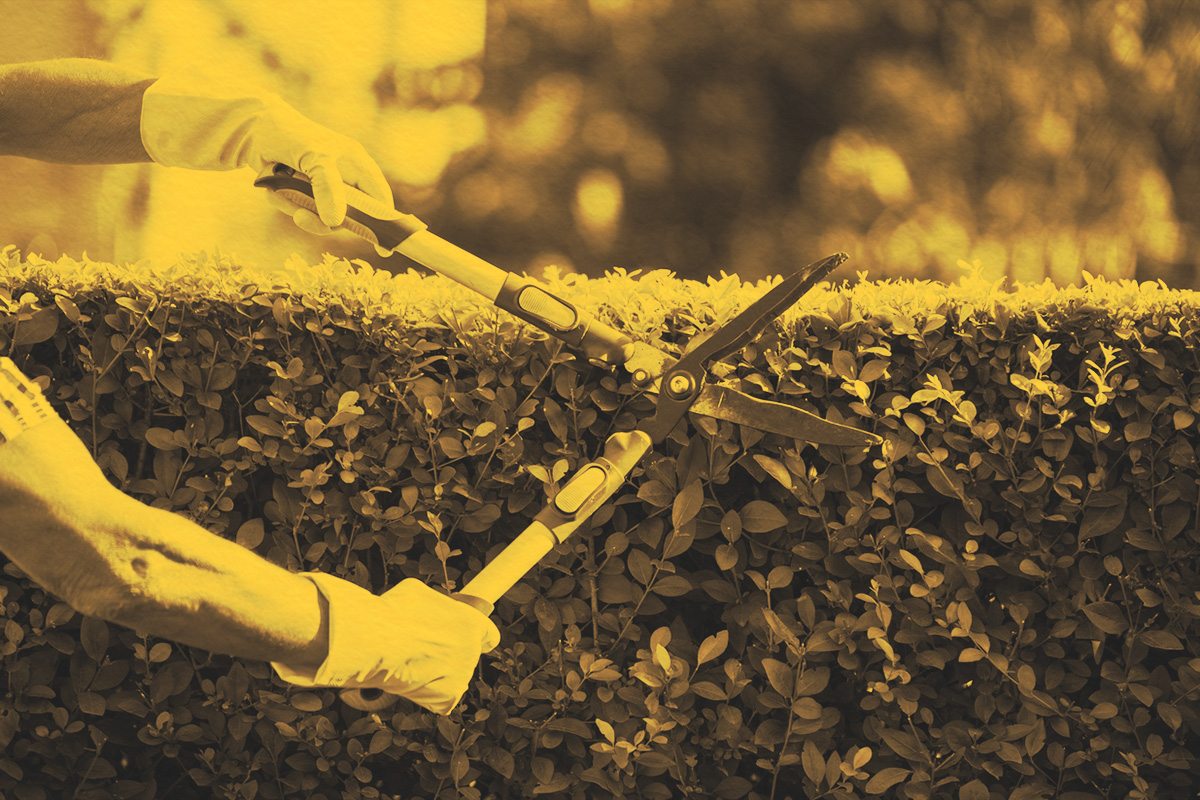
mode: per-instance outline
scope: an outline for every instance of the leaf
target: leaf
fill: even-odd
[[[364,414],[363,408],[352,406],[347,408],[337,411],[330,420],[327,427],[332,428],[341,426],[351,421]]]
[[[1027,694],[1032,692],[1036,687],[1036,674],[1031,666],[1025,664],[1017,669],[1017,678],[1018,686],[1022,692]]]
[[[818,694],[826,689],[830,681],[831,671],[826,667],[810,667],[803,672],[796,681],[794,692],[797,697],[803,697]]]
[[[793,487],[791,476],[788,470],[780,461],[765,455],[755,454],[753,458],[765,472],[781,484],[786,489],[791,491]]]
[[[18,322],[11,343],[12,348],[40,343],[52,337],[57,330],[60,313],[56,306],[55,308],[46,308],[33,312],[32,318],[26,321]]]
[[[298,710],[305,712],[315,712],[320,711],[323,707],[323,703],[320,697],[313,693],[303,692],[292,696],[289,701],[292,706]]]
[[[153,427],[148,429],[145,434],[145,438],[147,442],[157,449],[167,451],[175,449],[180,446],[176,443],[174,432],[164,428]]]
[[[763,669],[773,689],[784,698],[792,698],[794,683],[794,670],[785,663],[772,658],[765,658],[762,663]]]
[[[909,566],[916,570],[919,574],[924,575],[924,569],[919,559],[912,553],[907,550],[901,549],[899,553],[900,558]]]
[[[731,776],[724,779],[718,784],[714,790],[715,796],[727,800],[737,800],[745,796],[751,790],[752,786],[751,782],[745,778],[738,776]]]
[[[262,518],[256,518],[245,521],[239,528],[235,536],[236,543],[248,549],[254,549],[261,543],[264,537],[264,523]]]
[[[1125,518],[1127,502],[1124,498],[1114,498],[1114,504],[1104,507],[1089,506],[1085,510],[1079,536],[1081,542],[1098,536],[1102,536],[1114,530]]]
[[[825,770],[825,761],[819,748],[812,739],[808,737],[805,741],[802,752],[802,763],[806,776],[819,788],[824,778]]]
[[[644,551],[638,549],[634,549],[629,552],[627,559],[627,563],[629,574],[639,582],[645,585],[649,583],[653,574],[653,569],[650,558]]]
[[[906,778],[911,774],[911,770],[898,767],[887,767],[872,776],[865,786],[866,795],[877,795],[882,793]]]
[[[914,735],[908,732],[891,729],[881,729],[880,735],[884,742],[898,755],[906,760],[924,764],[928,762],[928,757],[924,747],[919,742]]]
[[[698,478],[689,483],[674,499],[672,510],[672,525],[677,530],[695,518],[703,503],[703,484]]]
[[[952,473],[947,472],[942,465],[929,465],[926,469],[926,477],[933,489],[942,495],[953,498],[961,497],[957,483],[958,477]]]
[[[79,309],[72,299],[64,295],[56,295],[54,301],[67,320],[73,324],[79,321],[81,314]]]
[[[728,698],[724,690],[715,683],[708,681],[700,681],[691,685],[691,691],[698,696],[706,699],[718,701],[726,701]]]
[[[462,782],[468,773],[470,764],[468,755],[466,750],[456,750],[451,758],[451,776],[456,784]]]
[[[102,661],[109,644],[109,630],[106,622],[98,618],[86,615],[81,622],[80,637],[84,650],[88,656],[98,663]]]
[[[767,589],[770,590],[785,588],[791,585],[796,572],[791,568],[784,566],[777,566],[772,569],[767,577]]]
[[[840,349],[832,352],[832,365],[836,375],[844,380],[853,380],[857,378],[856,360],[854,356],[846,350]]]
[[[497,746],[492,749],[485,758],[488,764],[500,774],[507,779],[511,779],[515,769],[515,760],[511,753],[502,746]]]
[[[1027,734],[1024,740],[1026,751],[1029,756],[1033,756],[1040,752],[1044,745],[1046,740],[1046,732],[1045,725],[1040,719],[1032,730]]]
[[[858,375],[858,379],[864,382],[869,383],[874,381],[883,376],[889,367],[888,361],[881,359],[874,359],[863,366]]]
[[[1131,422],[1125,427],[1124,435],[1127,442],[1131,443],[1149,438],[1152,433],[1152,427],[1148,422]]]
[[[959,800],[990,800],[990,793],[986,785],[980,779],[975,779],[961,786],[958,793]]]
[[[1091,622],[1104,633],[1116,635],[1125,631],[1128,626],[1127,621],[1119,606],[1110,601],[1100,601],[1083,606],[1082,610]]]
[[[661,596],[668,597],[679,597],[685,595],[694,588],[691,582],[686,578],[680,575],[669,575],[656,581],[653,586],[653,592]]]
[[[672,492],[662,482],[655,480],[644,481],[639,488],[637,495],[639,499],[659,508],[665,508],[673,505],[675,498]]]
[[[917,436],[921,436],[924,432],[926,427],[925,423],[921,417],[915,414],[906,411],[903,415],[903,420],[908,428],[914,432]]]
[[[699,648],[697,658],[697,666],[708,662],[720,656],[727,649],[729,635],[727,630],[723,630],[715,634],[708,637],[702,642]]]
[[[792,647],[799,650],[799,641],[797,637],[778,616],[772,609],[763,607],[762,611],[764,618],[773,632]]]
[[[104,697],[96,692],[85,691],[78,694],[78,704],[80,711],[89,715],[100,716],[106,713],[106,702]]]
[[[553,730],[571,734],[585,739],[591,737],[591,731],[585,722],[581,720],[570,718],[559,719],[551,720],[545,724],[544,730]],[[595,679],[595,674],[592,675],[593,679]]]
[[[282,425],[277,421],[269,417],[261,415],[248,415],[245,419],[246,423],[255,430],[264,435],[272,437],[284,437],[286,432]]]
[[[452,459],[460,458],[466,455],[466,451],[458,437],[458,432],[448,431],[440,435],[436,441],[438,445],[445,455]]]
[[[653,646],[653,655],[654,661],[665,673],[669,673],[671,663],[671,659],[669,654],[665,647],[659,643]]]
[[[46,615],[45,623],[47,628],[51,628],[66,623],[73,617],[76,612],[71,606],[65,603],[60,602],[52,606]]]
[[[1164,650],[1180,650],[1185,648],[1179,638],[1169,632],[1160,630],[1148,630],[1139,635],[1139,639],[1151,647]]]
[[[752,533],[764,533],[772,531],[784,526],[788,520],[774,504],[760,500],[754,500],[745,505],[740,514],[740,518],[743,529]]]
[[[720,524],[722,535],[731,543],[736,541],[741,536],[742,530],[742,525],[740,515],[734,510],[729,510],[723,517]]]
[[[1161,701],[1156,707],[1159,717],[1165,722],[1174,730],[1178,730],[1182,724],[1183,720],[1181,712],[1173,705]]]
[[[716,547],[715,557],[719,568],[723,571],[728,571],[732,569],[736,566],[739,557],[737,549],[732,544],[723,544]]]

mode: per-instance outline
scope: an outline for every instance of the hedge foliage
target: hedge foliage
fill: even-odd
[[[278,681],[266,665],[193,650],[80,615],[5,565],[0,791],[13,798],[592,798],[1040,798],[1190,798],[1200,767],[1200,612],[1197,433],[1200,398],[1196,296],[1157,285],[1090,281],[1085,288],[1022,287],[1008,293],[970,273],[957,285],[884,281],[816,289],[726,370],[747,392],[796,404],[880,432],[887,444],[868,452],[800,444],[695,416],[644,461],[611,503],[497,605],[502,638],[456,713],[441,719],[402,701],[376,716],[345,707],[332,689],[302,691]],[[242,267],[228,256],[201,254],[166,268],[26,259],[10,247],[0,255],[0,350],[42,383],[116,485],[146,502],[172,510],[291,569],[326,570],[380,591],[411,575],[452,590],[524,527],[565,476],[596,453],[608,432],[631,427],[653,401],[442,279],[377,272],[361,262],[292,263],[285,278]],[[730,276],[704,283],[616,271],[601,279],[547,277],[563,293],[638,337],[673,349],[766,290]]]

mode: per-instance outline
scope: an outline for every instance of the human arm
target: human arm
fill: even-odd
[[[143,93],[155,81],[154,77],[105,62],[79,58],[0,65],[0,155],[16,155],[46,161],[76,164],[107,164],[151,161],[141,141],[140,120]]]
[[[306,231],[325,235],[345,219],[345,184],[353,185],[390,207],[394,202],[390,186],[378,165],[357,141],[307,119],[275,94],[245,82],[184,74],[154,77],[105,62],[86,59],[63,59],[0,66],[0,154],[77,164],[108,164],[152,161],[161,165],[198,170],[229,170],[248,167],[261,174],[280,162],[307,174],[312,181],[319,216],[280,201],[272,203],[289,214]]]
[[[9,359],[0,357],[0,520],[0,550],[37,582],[84,613],[215,652],[269,661],[283,680],[302,686],[324,685],[386,689],[440,713],[448,713],[462,696],[481,653],[499,642],[497,627],[479,612],[410,578],[379,597],[348,581],[326,574],[289,572],[175,514],[139,503],[109,484],[81,442]]]
[[[184,517],[144,505],[119,491],[107,481],[80,440],[50,408],[38,413],[38,399],[16,389],[24,379],[10,360],[0,359],[0,516],[0,550],[36,582],[84,613],[211,651],[269,661],[291,661],[316,667],[327,655],[327,613],[323,599],[311,581],[283,569],[240,546],[212,534]],[[13,403],[26,407],[23,421],[14,421]]]

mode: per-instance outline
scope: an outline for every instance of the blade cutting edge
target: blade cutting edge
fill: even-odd
[[[811,413],[779,402],[751,397],[739,391],[720,385],[708,384],[690,409],[695,413],[744,425],[797,440],[818,444],[867,447],[881,443],[882,438],[872,433],[847,425],[826,420]]]

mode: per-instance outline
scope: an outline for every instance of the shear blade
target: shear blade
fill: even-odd
[[[818,444],[868,447],[879,443],[883,440],[875,434],[846,425],[829,421],[803,410],[778,402],[751,397],[741,392],[724,386],[708,384],[690,408],[695,413],[744,425],[797,440]]]

